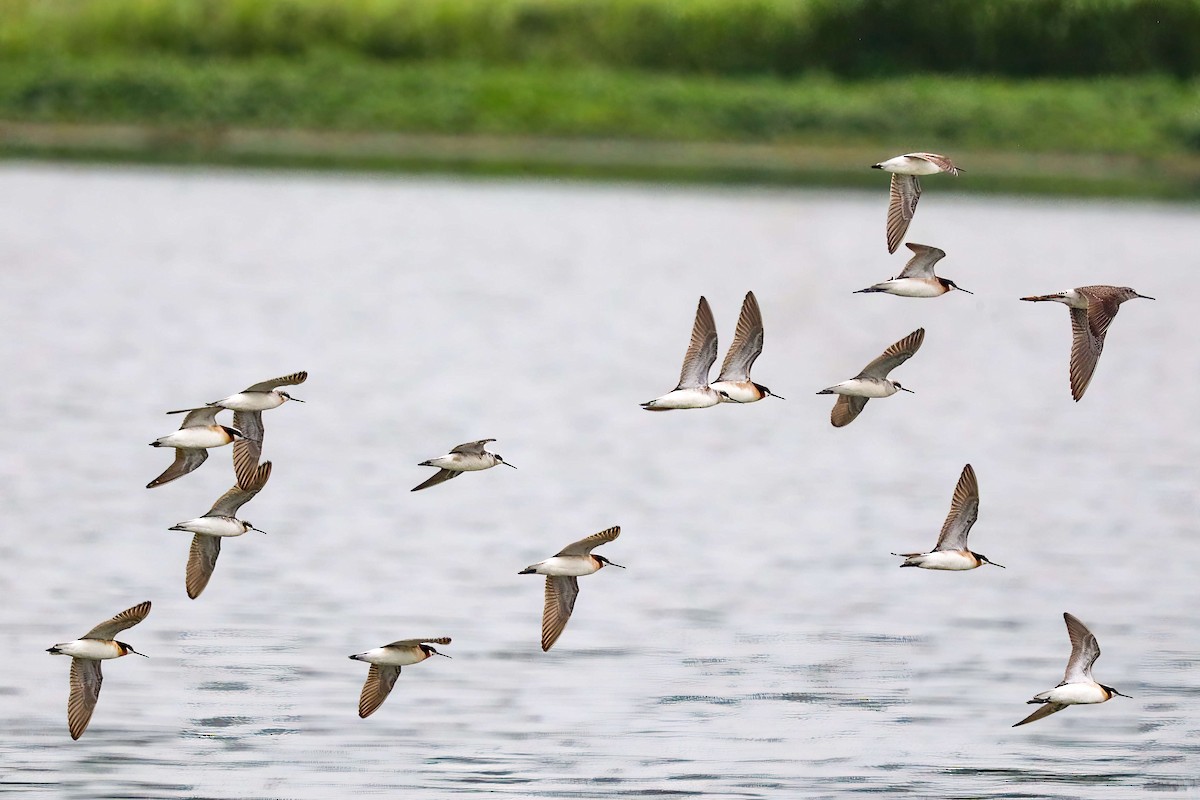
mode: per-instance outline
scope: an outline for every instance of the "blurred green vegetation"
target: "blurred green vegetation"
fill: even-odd
[[[589,66],[687,73],[796,75],[814,70],[855,77],[928,72],[1017,76],[1081,76],[1151,73],[1188,77],[1200,74],[1200,0],[0,0],[0,51],[8,56],[116,53],[245,58],[273,55],[297,58],[331,49],[389,61],[464,61],[495,65]]]

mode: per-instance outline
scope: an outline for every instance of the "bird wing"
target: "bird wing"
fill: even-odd
[[[446,645],[451,643],[451,637],[439,637],[435,638],[419,638],[400,640],[384,646],[386,647],[413,647],[423,643]]]
[[[979,498],[977,478],[971,464],[966,464],[963,469],[953,495],[950,510],[941,530],[935,551],[956,551],[966,549],[968,535],[978,516]]]
[[[1072,325],[1072,344],[1069,368],[1070,384],[1073,398],[1077,401],[1083,396],[1092,378],[1103,348],[1104,338],[1103,332],[1096,336],[1089,319],[1091,308],[1090,302],[1088,309],[1069,307]],[[1108,329],[1106,321],[1104,330]]]
[[[401,671],[401,666],[382,666],[371,663],[360,697],[358,713],[361,718],[366,718],[379,708],[390,693]]]
[[[1072,683],[1090,681],[1092,666],[1100,654],[1100,649],[1096,638],[1080,620],[1069,613],[1063,613],[1072,646],[1072,650],[1064,676],[1063,683]]]
[[[861,413],[869,398],[856,396],[838,395],[831,413],[831,422],[834,427],[842,427],[849,424]]]
[[[261,455],[264,433],[261,411],[238,411],[234,414],[233,425],[244,437],[235,440],[233,444],[233,463],[238,485],[245,487],[253,484]]]
[[[204,516],[236,517],[238,510],[264,487],[270,476],[273,462],[267,461],[259,465],[253,470],[251,479],[245,487],[237,483],[218,499],[211,508]]]
[[[570,544],[557,553],[556,556],[583,555],[589,554],[596,547],[616,539],[620,534],[620,526],[614,526]]]
[[[902,240],[913,217],[921,192],[921,188],[917,176],[893,173],[891,177],[889,207],[888,207],[886,232],[888,252],[894,253]]]
[[[148,484],[146,488],[153,488],[173,481],[197,469],[208,457],[207,451],[203,449],[195,449],[175,448],[176,456],[172,464],[162,473]]]
[[[1016,727],[1030,723],[1039,720],[1064,709],[1067,706],[1057,703],[1047,703],[1042,705],[1034,712],[1011,727]]]
[[[451,454],[482,455],[485,453],[485,447],[487,443],[497,441],[494,439],[491,438],[462,444],[453,448],[449,451]]]
[[[911,357],[922,345],[925,333],[924,328],[919,328],[890,346],[878,357],[871,362],[859,373],[858,378],[869,378],[884,379],[891,371]]]
[[[151,610],[151,601],[146,601],[125,610],[108,620],[97,625],[81,638],[86,639],[112,640],[116,634],[133,626],[143,621]]]
[[[926,160],[938,167],[941,171],[946,172],[954,176],[958,175],[960,169],[953,164],[950,158],[943,155],[930,153],[913,153],[908,156]]]
[[[571,615],[578,593],[578,584],[576,576],[547,576],[545,584],[545,597],[541,644],[543,651],[548,651],[558,639]]]
[[[708,385],[708,374],[717,356],[717,332],[712,312],[707,300],[702,296],[699,301],[689,346],[683,362],[679,383],[676,388],[700,388]]]
[[[910,242],[905,244],[914,254],[906,264],[898,278],[930,279],[935,277],[934,265],[947,255],[944,250],[934,247]]]
[[[221,549],[221,537],[196,534],[193,539],[189,554],[186,572],[185,586],[189,598],[194,599],[200,595],[207,585],[213,573]]]
[[[306,371],[301,371],[255,384],[242,391],[247,392],[269,392],[281,386],[292,385],[296,385],[302,383],[307,379],[308,375]]]
[[[461,471],[457,471],[445,469],[440,469],[423,482],[409,491],[417,491],[434,486],[452,479],[461,474]]]
[[[748,292],[745,297],[739,317],[733,340],[722,364],[718,381],[742,381],[749,380],[751,367],[762,351],[764,338],[764,330],[760,309],[753,292]]]
[[[68,703],[68,724],[72,740],[78,740],[85,730],[95,709],[102,683],[101,661],[96,660],[73,658],[70,673],[70,693]]]
[[[211,406],[204,407],[188,410],[181,424],[180,429],[191,427],[208,426],[216,424],[216,415],[223,410],[221,407]],[[181,413],[179,412],[167,412],[170,413]]]

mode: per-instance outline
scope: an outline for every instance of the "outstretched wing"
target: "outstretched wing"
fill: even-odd
[[[571,615],[578,592],[578,584],[576,576],[547,576],[545,584],[545,596],[541,643],[543,651],[548,651],[558,639]]]
[[[239,411],[234,414],[233,425],[245,438],[237,438],[233,444],[233,463],[238,485],[243,487],[252,485],[261,456],[264,433],[261,411]]]
[[[361,718],[366,718],[376,711],[388,696],[401,672],[401,666],[382,666],[371,663],[360,697],[358,713]]]
[[[581,555],[589,554],[595,547],[615,540],[620,534],[620,526],[614,526],[570,544],[557,553],[556,556]]]
[[[884,379],[895,368],[909,359],[922,345],[925,333],[924,328],[919,328],[887,348],[882,354],[867,365],[857,377]]]
[[[831,413],[831,422],[834,427],[842,427],[847,425],[859,415],[870,398],[857,396],[838,395]]]
[[[953,495],[950,510],[942,528],[935,551],[961,551],[967,548],[968,535],[978,516],[979,498],[977,478],[971,465],[967,464],[963,469]]]
[[[281,386],[290,385],[296,385],[302,383],[307,379],[308,375],[306,371],[301,371],[255,384],[242,391],[247,392],[269,392]]]
[[[221,549],[221,537],[196,534],[191,545],[186,571],[185,587],[189,598],[194,599],[198,597],[206,587],[213,573]]]
[[[934,265],[947,255],[944,250],[934,247],[910,242],[905,244],[914,254],[906,264],[898,278],[929,279],[935,277]]]
[[[102,682],[101,662],[96,660],[73,658],[70,673],[70,693],[68,703],[68,724],[72,739],[77,740],[82,735],[90,721],[96,705]]]
[[[143,621],[151,610],[151,601],[146,601],[125,610],[108,620],[97,625],[81,638],[86,639],[112,640],[116,634],[133,626]]]
[[[1031,714],[1011,727],[1016,727],[1030,723],[1039,720],[1064,709],[1065,705],[1054,703],[1045,703]]]
[[[452,479],[461,474],[461,471],[457,471],[445,469],[440,469],[423,482],[409,491],[417,491],[434,486]]]
[[[490,438],[488,439],[480,440],[473,442],[461,444],[448,451],[452,454],[481,455],[485,454],[485,447],[487,443],[497,441],[494,439]]]
[[[886,231],[888,252],[894,254],[904,236],[915,213],[915,209],[921,193],[921,188],[917,176],[893,173],[891,177],[889,205],[887,215],[887,226]]]
[[[718,347],[716,326],[708,301],[702,296],[699,301],[689,346],[685,356],[677,389],[708,386],[708,377],[712,364],[716,361]]]
[[[751,367],[762,351],[764,338],[764,331],[760,308],[753,292],[748,292],[745,297],[739,317],[734,337],[721,368],[718,381],[749,381]]]
[[[153,488],[173,481],[197,469],[208,457],[207,449],[195,449],[175,448],[176,455],[174,461],[164,472],[147,484],[147,488]]]
[[[446,645],[451,643],[451,637],[439,637],[435,638],[416,638],[396,641],[384,646],[387,647],[413,647],[423,643]]]
[[[238,510],[264,487],[270,476],[273,462],[268,461],[261,463],[253,472],[246,486],[235,485],[217,500],[212,507],[204,516],[236,517]]]
[[[1063,683],[1072,683],[1090,681],[1092,667],[1100,654],[1100,649],[1096,638],[1080,620],[1069,613],[1064,613],[1064,618],[1072,646],[1072,650],[1063,679]]]

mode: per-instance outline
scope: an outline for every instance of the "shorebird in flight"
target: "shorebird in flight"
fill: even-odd
[[[487,452],[485,448],[486,444],[497,440],[489,438],[459,445],[451,449],[447,455],[421,462],[419,466],[437,467],[439,470],[419,485],[410,490],[414,492],[442,483],[456,477],[466,471],[480,471],[502,464],[515,468],[498,454]]]
[[[888,347],[882,354],[871,362],[854,378],[817,392],[817,394],[839,394],[831,413],[831,423],[836,427],[842,427],[849,424],[859,415],[869,399],[887,397],[900,391],[912,392],[886,377],[889,373],[912,356],[922,346],[925,330],[920,328]]]
[[[657,411],[711,407],[720,403],[723,396],[709,385],[708,377],[712,364],[716,361],[718,347],[716,326],[709,303],[702,295],[698,305],[690,341],[683,363],[679,382],[676,388],[665,395],[641,404],[646,410]]]
[[[577,577],[592,574],[607,566],[623,567],[591,552],[596,547],[614,540],[620,535],[620,526],[615,526],[568,545],[554,556],[525,568],[518,574],[539,574],[546,575],[541,644],[543,651],[548,651],[560,636],[571,615],[579,591]]]
[[[159,476],[147,484],[147,488],[153,488],[175,480],[195,470],[207,459],[207,449],[226,445],[232,442],[245,440],[246,434],[237,428],[217,424],[215,417],[223,408],[215,406],[206,406],[201,408],[189,410],[178,431],[151,442],[150,447],[175,447],[176,454],[174,462]],[[184,413],[179,411],[167,413]]]
[[[752,381],[750,377],[750,369],[763,350],[764,332],[762,317],[754,292],[748,292],[745,297],[739,317],[733,341],[722,364],[720,375],[710,388],[718,393],[720,402],[751,403],[768,396],[781,397],[772,393],[767,387]]]
[[[1028,724],[1060,711],[1069,705],[1103,703],[1115,696],[1127,697],[1114,688],[1100,684],[1092,678],[1092,667],[1101,652],[1096,638],[1080,620],[1069,613],[1063,614],[1072,648],[1063,680],[1053,689],[1038,694],[1026,703],[1041,704],[1041,707],[1012,727]]]
[[[871,167],[892,173],[886,231],[888,252],[894,253],[907,230],[914,215],[916,206],[921,194],[919,176],[946,172],[957,177],[961,170],[946,156],[929,153],[912,153],[898,156],[876,164]]]
[[[934,272],[934,265],[946,256],[946,252],[938,248],[916,243],[905,243],[907,247],[915,253],[898,276],[854,293],[886,293],[898,296],[923,298],[936,297],[955,289],[971,294],[973,293],[958,286],[951,280],[937,276]]]
[[[953,495],[950,510],[941,530],[935,549],[927,553],[891,554],[905,558],[900,567],[915,567],[940,570],[969,570],[988,564],[1003,566],[990,561],[983,555],[967,549],[967,538],[972,527],[978,518],[979,492],[976,476],[971,464],[967,464],[963,469]]]
[[[421,662],[434,655],[451,657],[434,649],[431,644],[446,645],[452,643],[449,637],[400,640],[362,653],[349,656],[351,660],[365,661],[371,665],[361,693],[358,711],[360,718],[366,718],[376,711],[389,695],[403,667]]]

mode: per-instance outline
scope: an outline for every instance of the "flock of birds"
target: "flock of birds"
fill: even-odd
[[[238,393],[200,407],[166,413],[185,414],[180,429],[150,444],[175,449],[174,462],[146,488],[161,486],[194,471],[206,461],[209,449],[232,444],[235,483],[204,515],[170,527],[193,534],[184,584],[189,598],[196,599],[211,581],[223,539],[258,529],[236,513],[266,485],[271,473],[271,461],[261,462],[263,435],[262,412],[297,399],[280,388],[304,383],[308,373],[298,372],[255,384]],[[746,293],[733,339],[716,381],[710,383],[709,374],[718,352],[716,325],[708,301],[701,296],[677,387],[641,406],[650,411],[704,408],[724,403],[752,403],[776,394],[750,378],[751,368],[763,349],[763,320],[756,296]],[[148,617],[152,605],[148,600],[123,611],[73,641],[53,645],[47,652],[71,657],[68,727],[73,740],[82,736],[94,712],[102,682],[101,661],[139,653],[114,637]],[[1123,301],[1146,297],[1127,287],[1096,285],[1021,300],[1061,302],[1069,307],[1073,334],[1069,368],[1071,395],[1078,402],[1093,377],[1109,326]],[[572,613],[579,592],[578,578],[615,564],[592,550],[619,537],[619,525],[571,543],[554,555],[519,572],[545,576],[541,647],[547,652],[560,637]],[[948,515],[932,551],[900,554],[902,567],[960,571],[995,563],[967,548],[968,535],[978,516],[979,490],[974,469],[967,463],[956,486]],[[1101,653],[1096,639],[1078,617],[1063,613],[1072,648],[1062,683],[1027,702],[1042,706],[1013,727],[1036,721],[1071,705],[1102,703],[1122,693],[1093,679],[1092,666]],[[887,376],[920,349],[926,332],[921,327],[890,346],[852,378],[816,392],[838,395],[831,413],[831,424],[841,428],[857,418],[870,398],[885,398],[907,389]],[[910,152],[872,166],[892,174],[886,232],[888,253],[894,253],[903,239],[921,196],[919,176],[962,171],[943,155]],[[406,638],[348,657],[371,665],[359,699],[359,716],[365,718],[377,710],[393,688],[402,668],[441,654],[432,645],[450,645],[450,637]],[[935,274],[934,266],[946,253],[936,247],[907,243],[914,254],[900,275],[859,291],[922,298],[936,297],[961,287]],[[447,454],[419,463],[438,471],[410,491],[424,490],[469,472],[510,464],[485,448],[494,438],[454,446]],[[225,409],[233,412],[233,425],[220,425],[215,417]]]

